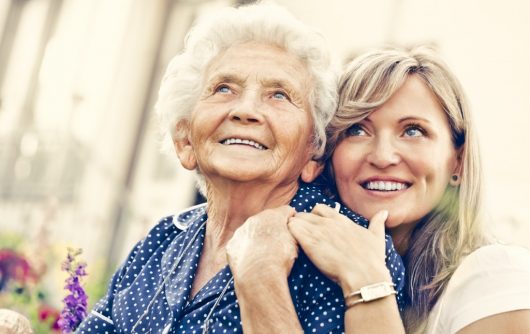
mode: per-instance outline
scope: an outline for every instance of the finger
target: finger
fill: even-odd
[[[309,229],[309,225],[306,220],[299,218],[295,216],[290,218],[289,219],[287,226],[290,232],[294,238],[298,240],[298,238],[307,233],[308,229]]]
[[[314,208],[312,212],[313,214],[333,220],[339,222],[345,223],[352,224],[356,225],[346,216],[340,213],[335,209],[323,204],[317,204]]]
[[[305,222],[315,224],[322,223],[320,222],[324,219],[322,217],[311,213],[299,212],[301,213],[297,213],[293,216],[295,217],[302,220],[307,221]]]
[[[368,228],[372,233],[373,231],[374,235],[379,236],[383,239],[384,239],[385,229],[385,223],[387,219],[389,214],[387,210],[382,210],[378,212],[371,218]]]
[[[328,217],[330,218],[335,217],[340,214],[333,208],[332,208],[327,205],[319,203],[320,204],[315,205],[312,211],[313,214],[316,214],[324,217]]]

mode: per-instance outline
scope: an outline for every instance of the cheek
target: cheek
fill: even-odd
[[[311,143],[313,126],[311,120],[304,117],[293,118],[279,117],[275,120],[269,121],[271,125],[271,129],[279,144],[287,148],[286,150],[298,152],[308,150]]]
[[[332,156],[332,164],[335,180],[336,178],[338,185],[340,180],[349,180],[354,179],[357,175],[357,170],[361,162],[361,157],[355,154],[356,151],[354,147],[343,141],[336,148]]]

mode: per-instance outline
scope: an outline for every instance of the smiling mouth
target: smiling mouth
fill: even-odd
[[[379,191],[388,192],[404,190],[410,187],[411,184],[399,182],[385,181],[369,181],[361,184],[361,186],[365,189],[373,191]]]
[[[222,140],[220,143],[224,145],[246,145],[255,148],[259,150],[264,150],[268,149],[267,147],[259,143],[252,140],[247,139],[233,138],[229,138]]]

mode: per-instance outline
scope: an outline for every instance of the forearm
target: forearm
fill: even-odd
[[[397,333],[395,334],[405,333],[403,325],[398,309],[396,301],[394,296],[388,296],[381,299],[365,303],[360,303],[347,309],[345,313],[345,333],[349,334],[366,333],[382,333]]]
[[[235,289],[240,309],[243,330],[245,334],[260,333],[303,333],[303,331],[293,304],[286,278],[280,279],[273,277],[262,277],[255,279],[235,280]]]

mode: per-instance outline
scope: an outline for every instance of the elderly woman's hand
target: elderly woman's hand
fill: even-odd
[[[392,281],[385,265],[385,241],[384,224],[388,214],[385,210],[380,212],[371,219],[368,229],[363,228],[328,206],[320,204],[313,209],[312,213],[299,213],[290,219],[288,226],[289,230],[312,262],[329,278],[340,284],[344,292],[348,293],[368,284],[384,281]]]
[[[233,274],[235,290],[240,308],[243,331],[249,333],[277,332],[282,333],[304,333],[298,320],[287,282],[288,277],[298,253],[298,247],[287,227],[288,220],[295,215],[296,211],[291,207],[286,205],[273,209],[269,209],[247,219],[245,223],[237,229],[226,248],[227,258]]]
[[[263,278],[263,275],[280,275],[285,278],[289,275],[293,264],[297,256],[298,250],[296,242],[288,230],[287,225],[288,220],[295,215],[296,211],[291,207],[286,205],[273,209],[265,210],[258,214],[248,218],[244,224],[236,230],[232,238],[227,245],[226,249],[228,262],[235,279],[247,280],[254,278],[258,279]]]
[[[5,334],[33,334],[29,320],[22,315],[16,312],[6,309],[0,309],[0,333]]]

